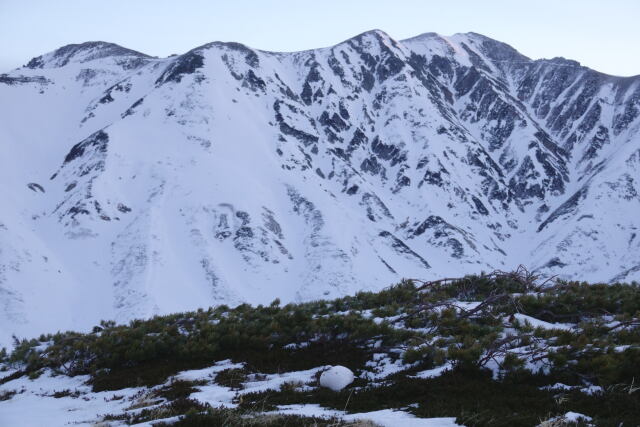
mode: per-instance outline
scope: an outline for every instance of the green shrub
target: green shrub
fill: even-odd
[[[89,334],[65,332],[29,340],[17,340],[12,354],[0,353],[0,364],[21,370],[0,380],[0,385],[24,375],[35,378],[47,369],[67,375],[89,374],[94,391],[111,390],[134,386],[155,386],[153,393],[159,407],[110,416],[130,423],[157,420],[170,416],[181,416],[180,425],[234,424],[259,422],[279,424],[254,412],[275,409],[277,405],[314,403],[340,410],[359,412],[402,407],[421,417],[453,416],[466,425],[533,425],[554,415],[574,411],[592,416],[596,425],[632,425],[640,416],[640,394],[633,386],[640,376],[640,289],[638,283],[610,285],[560,281],[545,287],[536,286],[531,275],[521,272],[510,274],[490,274],[470,276],[455,281],[429,283],[418,289],[412,281],[404,281],[380,292],[364,292],[334,300],[282,305],[278,300],[267,306],[218,307],[130,322],[127,326],[104,321]],[[243,394],[237,410],[213,409],[189,398],[201,383],[177,380],[164,384],[173,375],[183,370],[204,368],[227,358],[246,367],[221,371],[212,381],[239,391],[252,373],[269,374],[309,369],[327,365],[345,365],[359,376],[350,388],[342,391],[286,385],[277,390]],[[380,380],[364,381],[377,361],[397,361],[401,356],[401,370]],[[534,328],[516,320],[515,313],[522,313],[544,321],[573,324],[571,330]],[[417,372],[448,364],[455,368],[435,378],[414,378]],[[300,425],[317,420],[300,417],[282,418],[278,421]],[[590,385],[603,386],[604,392],[592,396],[578,390]],[[559,382],[575,387],[569,390],[552,390],[547,387]],[[500,367],[496,379],[484,366]],[[459,301],[478,303],[460,307]]]

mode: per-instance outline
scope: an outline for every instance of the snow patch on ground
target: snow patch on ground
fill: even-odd
[[[441,366],[427,370],[422,371],[415,374],[414,377],[419,378],[433,378],[441,375],[445,372],[449,370],[454,369],[452,363],[448,362]]]
[[[524,324],[528,324],[534,328],[552,329],[573,330],[575,327],[575,325],[560,323],[552,323],[537,319],[527,315],[519,313],[514,314],[514,316],[518,321]]]
[[[342,411],[325,409],[318,405],[314,404],[308,404],[306,405],[283,405],[278,407],[277,413],[288,414],[295,414],[318,417],[339,417],[347,421],[364,421],[368,420],[385,427],[447,427],[460,426],[455,423],[455,418],[418,418],[406,411],[388,409],[364,413],[360,413],[348,414]]]
[[[128,388],[114,391],[92,392],[87,382],[90,377],[84,376],[69,377],[62,375],[56,375],[47,370],[39,377],[33,380],[23,377],[0,385],[0,393],[11,391],[17,392],[13,397],[5,401],[0,401],[0,426],[38,427],[45,426],[52,427],[68,425],[91,426],[99,422],[105,414],[120,414],[127,411],[133,404],[148,403],[145,407],[150,408],[162,403],[150,398],[152,391],[160,386],[150,388]],[[241,390],[234,390],[214,383],[216,374],[224,370],[242,368],[243,364],[234,363],[229,360],[223,360],[203,369],[183,371],[168,380],[165,385],[175,380],[207,381],[207,385],[197,386],[198,391],[192,393],[190,397],[204,403],[208,403],[213,407],[235,408],[234,399],[243,394],[280,388],[285,383],[298,384],[303,390],[307,383],[313,383],[318,373],[327,367],[320,367],[308,370],[269,375],[251,376]],[[279,406],[277,413],[322,417],[338,417],[348,421],[363,420],[370,420],[383,426],[414,426],[419,427],[456,426],[454,418],[421,419],[401,410],[388,409],[365,413],[349,414],[345,412],[324,408],[314,404]],[[56,392],[70,395],[57,398],[53,396]],[[177,416],[163,421],[178,420]],[[152,422],[140,424],[150,426]]]

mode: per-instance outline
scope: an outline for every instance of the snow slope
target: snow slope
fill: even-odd
[[[10,398],[0,402],[0,421],[1,425],[31,427],[76,425],[81,426],[107,425],[112,426],[128,425],[122,421],[103,421],[106,415],[140,412],[141,408],[156,409],[166,400],[153,395],[160,387],[149,388],[143,387],[121,389],[113,391],[93,392],[85,383],[89,376],[68,377],[63,375],[53,375],[51,371],[46,371],[42,376],[34,380],[22,378],[0,385],[0,394],[11,393]],[[282,384],[311,384],[315,381],[314,374],[323,367],[306,371],[289,372],[271,375],[263,375],[263,379],[248,382],[241,391],[217,384],[213,380],[223,369],[240,368],[244,364],[234,364],[225,359],[208,368],[181,372],[164,385],[170,385],[172,380],[200,381],[205,383],[188,397],[215,408],[237,408],[236,398],[244,394],[279,389]],[[403,410],[384,409],[372,412],[349,414],[343,411],[324,408],[317,404],[280,405],[277,410],[267,414],[280,414],[310,416],[329,419],[336,418],[346,421],[369,421],[385,427],[407,426],[424,427],[456,427],[455,418],[419,418]],[[135,424],[139,426],[151,426],[161,421],[168,422],[177,421],[178,417],[161,418],[156,420]]]
[[[403,277],[429,278],[512,268],[522,263],[545,274],[592,281],[635,280],[640,279],[638,182],[640,163],[640,77],[623,78],[605,75],[565,59],[531,60],[505,44],[473,33],[445,37],[430,33],[399,42],[376,29],[329,48],[292,53],[263,52],[235,43],[210,43],[178,56],[158,59],[108,43],[92,42],[62,47],[0,77],[0,320],[0,346],[9,344],[12,333],[21,337],[62,329],[88,329],[102,319],[126,320],[223,303],[312,300],[385,287]]]

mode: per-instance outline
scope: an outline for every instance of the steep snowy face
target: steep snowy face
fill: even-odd
[[[605,75],[581,66],[577,62],[560,58],[532,61],[504,44],[477,34],[470,33],[446,37],[428,34],[404,41],[405,45],[422,55],[432,74],[453,93],[458,116],[500,165],[522,213],[518,234],[528,237],[518,245],[527,251],[518,253],[542,272],[583,279],[585,274],[596,280],[633,280],[640,269],[636,236],[637,221],[633,213],[638,209],[637,180],[638,139],[640,107],[640,77],[623,78]]]
[[[533,61],[504,44],[473,33],[445,37],[430,33],[400,42],[375,29],[329,48],[293,53],[261,52],[236,43],[210,43],[178,56],[158,59],[108,43],[94,42],[68,46],[31,60],[26,66],[0,76],[0,193],[0,323],[0,343],[8,343],[13,332],[21,336],[60,329],[89,328],[101,319],[125,320],[222,303],[306,300],[384,287],[404,277],[427,278],[509,268],[523,263],[544,273],[589,280],[632,280],[640,277],[635,213],[638,209],[640,78],[609,77],[563,59]]]

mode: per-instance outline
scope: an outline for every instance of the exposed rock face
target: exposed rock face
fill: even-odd
[[[213,43],[161,60],[108,43],[96,42],[67,46],[32,60],[24,67],[0,76],[0,177],[2,181],[0,216],[0,305],[1,343],[7,343],[11,334],[26,335],[47,330],[90,327],[101,319],[127,319],[224,303],[304,300],[384,287],[403,277],[424,278],[510,268],[522,263],[543,273],[596,281],[640,279],[639,209],[640,147],[640,79],[607,76],[565,59],[531,60],[507,45],[474,33],[445,37],[430,33],[400,42],[375,29],[330,48],[283,54],[257,51],[235,43]]]

